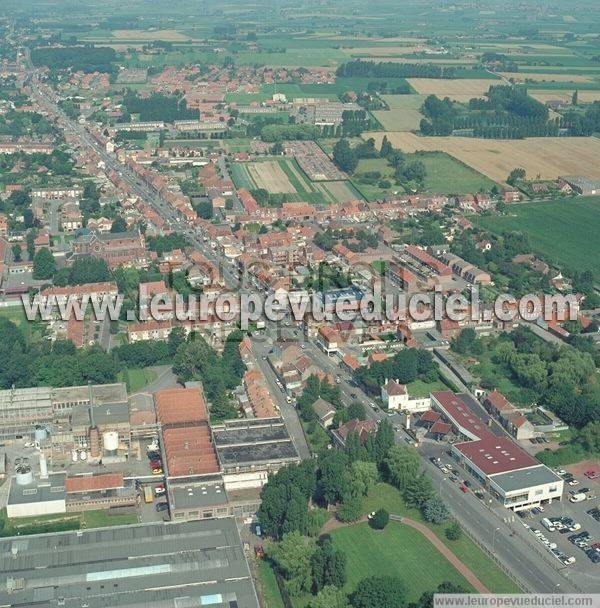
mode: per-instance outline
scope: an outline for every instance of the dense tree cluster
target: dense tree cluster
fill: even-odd
[[[60,387],[64,386],[83,385],[87,383],[106,383],[115,382],[119,367],[113,358],[99,347],[76,349],[71,341],[57,341],[52,344],[45,341],[41,343],[28,343],[22,330],[9,320],[0,318],[0,334],[3,338],[0,342],[0,388],[7,389],[12,387],[47,386]]]
[[[189,244],[188,238],[183,234],[175,232],[168,235],[148,237],[147,242],[148,249],[155,252],[161,257],[164,253],[168,253],[176,249],[185,249]]]
[[[54,69],[71,69],[74,71],[82,71],[86,73],[99,72],[112,73],[115,69],[116,54],[115,50],[109,47],[97,47],[90,45],[84,46],[46,47],[35,48],[31,50],[31,60],[35,66],[44,66]]]
[[[336,73],[338,77],[356,77],[379,78],[446,78],[450,79],[456,77],[456,72],[455,68],[431,64],[416,64],[392,62],[375,62],[359,60],[354,60],[343,64],[339,66]]]
[[[198,119],[199,115],[197,110],[187,108],[187,102],[182,96],[174,95],[166,95],[155,93],[146,98],[141,97],[132,91],[128,91],[123,99],[123,103],[126,108],[128,114],[139,114],[139,121],[159,121],[172,122],[176,120],[181,120]]]
[[[418,349],[406,349],[383,361],[379,361],[367,366],[360,367],[355,373],[355,379],[372,395],[379,394],[381,386],[385,384],[386,380],[395,379],[401,383],[406,384],[420,377],[427,381],[435,380],[438,374],[437,367],[430,352]]]

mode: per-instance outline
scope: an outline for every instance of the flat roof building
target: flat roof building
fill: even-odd
[[[270,472],[275,472],[286,464],[300,461],[296,448],[281,418],[267,418],[263,419],[250,419],[226,421],[212,427],[214,442],[227,490],[259,487],[265,484]]]
[[[107,606],[169,608],[208,606],[215,608],[258,608],[258,601],[235,521],[230,518],[178,523],[158,523],[0,539],[0,605],[14,607],[37,605],[70,608],[103,608]]]
[[[508,437],[494,435],[485,423],[464,400],[467,396],[457,395],[449,391],[431,393],[432,406],[445,417],[455,433],[465,440],[451,446],[452,455],[508,508],[516,510],[528,509],[562,497],[564,481]]]

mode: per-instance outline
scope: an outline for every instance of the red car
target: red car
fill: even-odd
[[[151,469],[156,468],[160,468],[162,465],[161,461],[151,461],[150,463],[150,467]]]
[[[462,485],[461,484],[460,489],[463,493],[467,493],[468,492],[468,488],[464,485]]]
[[[593,470],[588,470],[590,471],[585,472],[585,476],[590,479],[595,479],[599,477],[599,474],[597,473]]]

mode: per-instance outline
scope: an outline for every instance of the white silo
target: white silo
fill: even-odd
[[[17,485],[22,485],[20,486],[27,485],[33,483],[33,473],[30,466],[26,465],[20,465],[16,470],[16,481]]]
[[[118,448],[119,442],[119,437],[118,432],[114,431],[108,431],[103,434],[103,447],[106,454],[112,455],[116,454]]]

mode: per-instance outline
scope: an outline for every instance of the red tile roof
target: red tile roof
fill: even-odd
[[[203,396],[198,388],[176,388],[159,391],[155,395],[155,400],[158,420],[164,425],[178,425],[203,422],[207,421],[208,417]]]
[[[67,493],[73,493],[95,491],[110,489],[121,488],[124,486],[122,473],[112,473],[90,476],[78,476],[65,479],[65,488]]]
[[[489,433],[482,440],[454,444],[455,447],[486,475],[506,472],[539,465],[538,461],[522,449],[507,437],[497,437]]]

